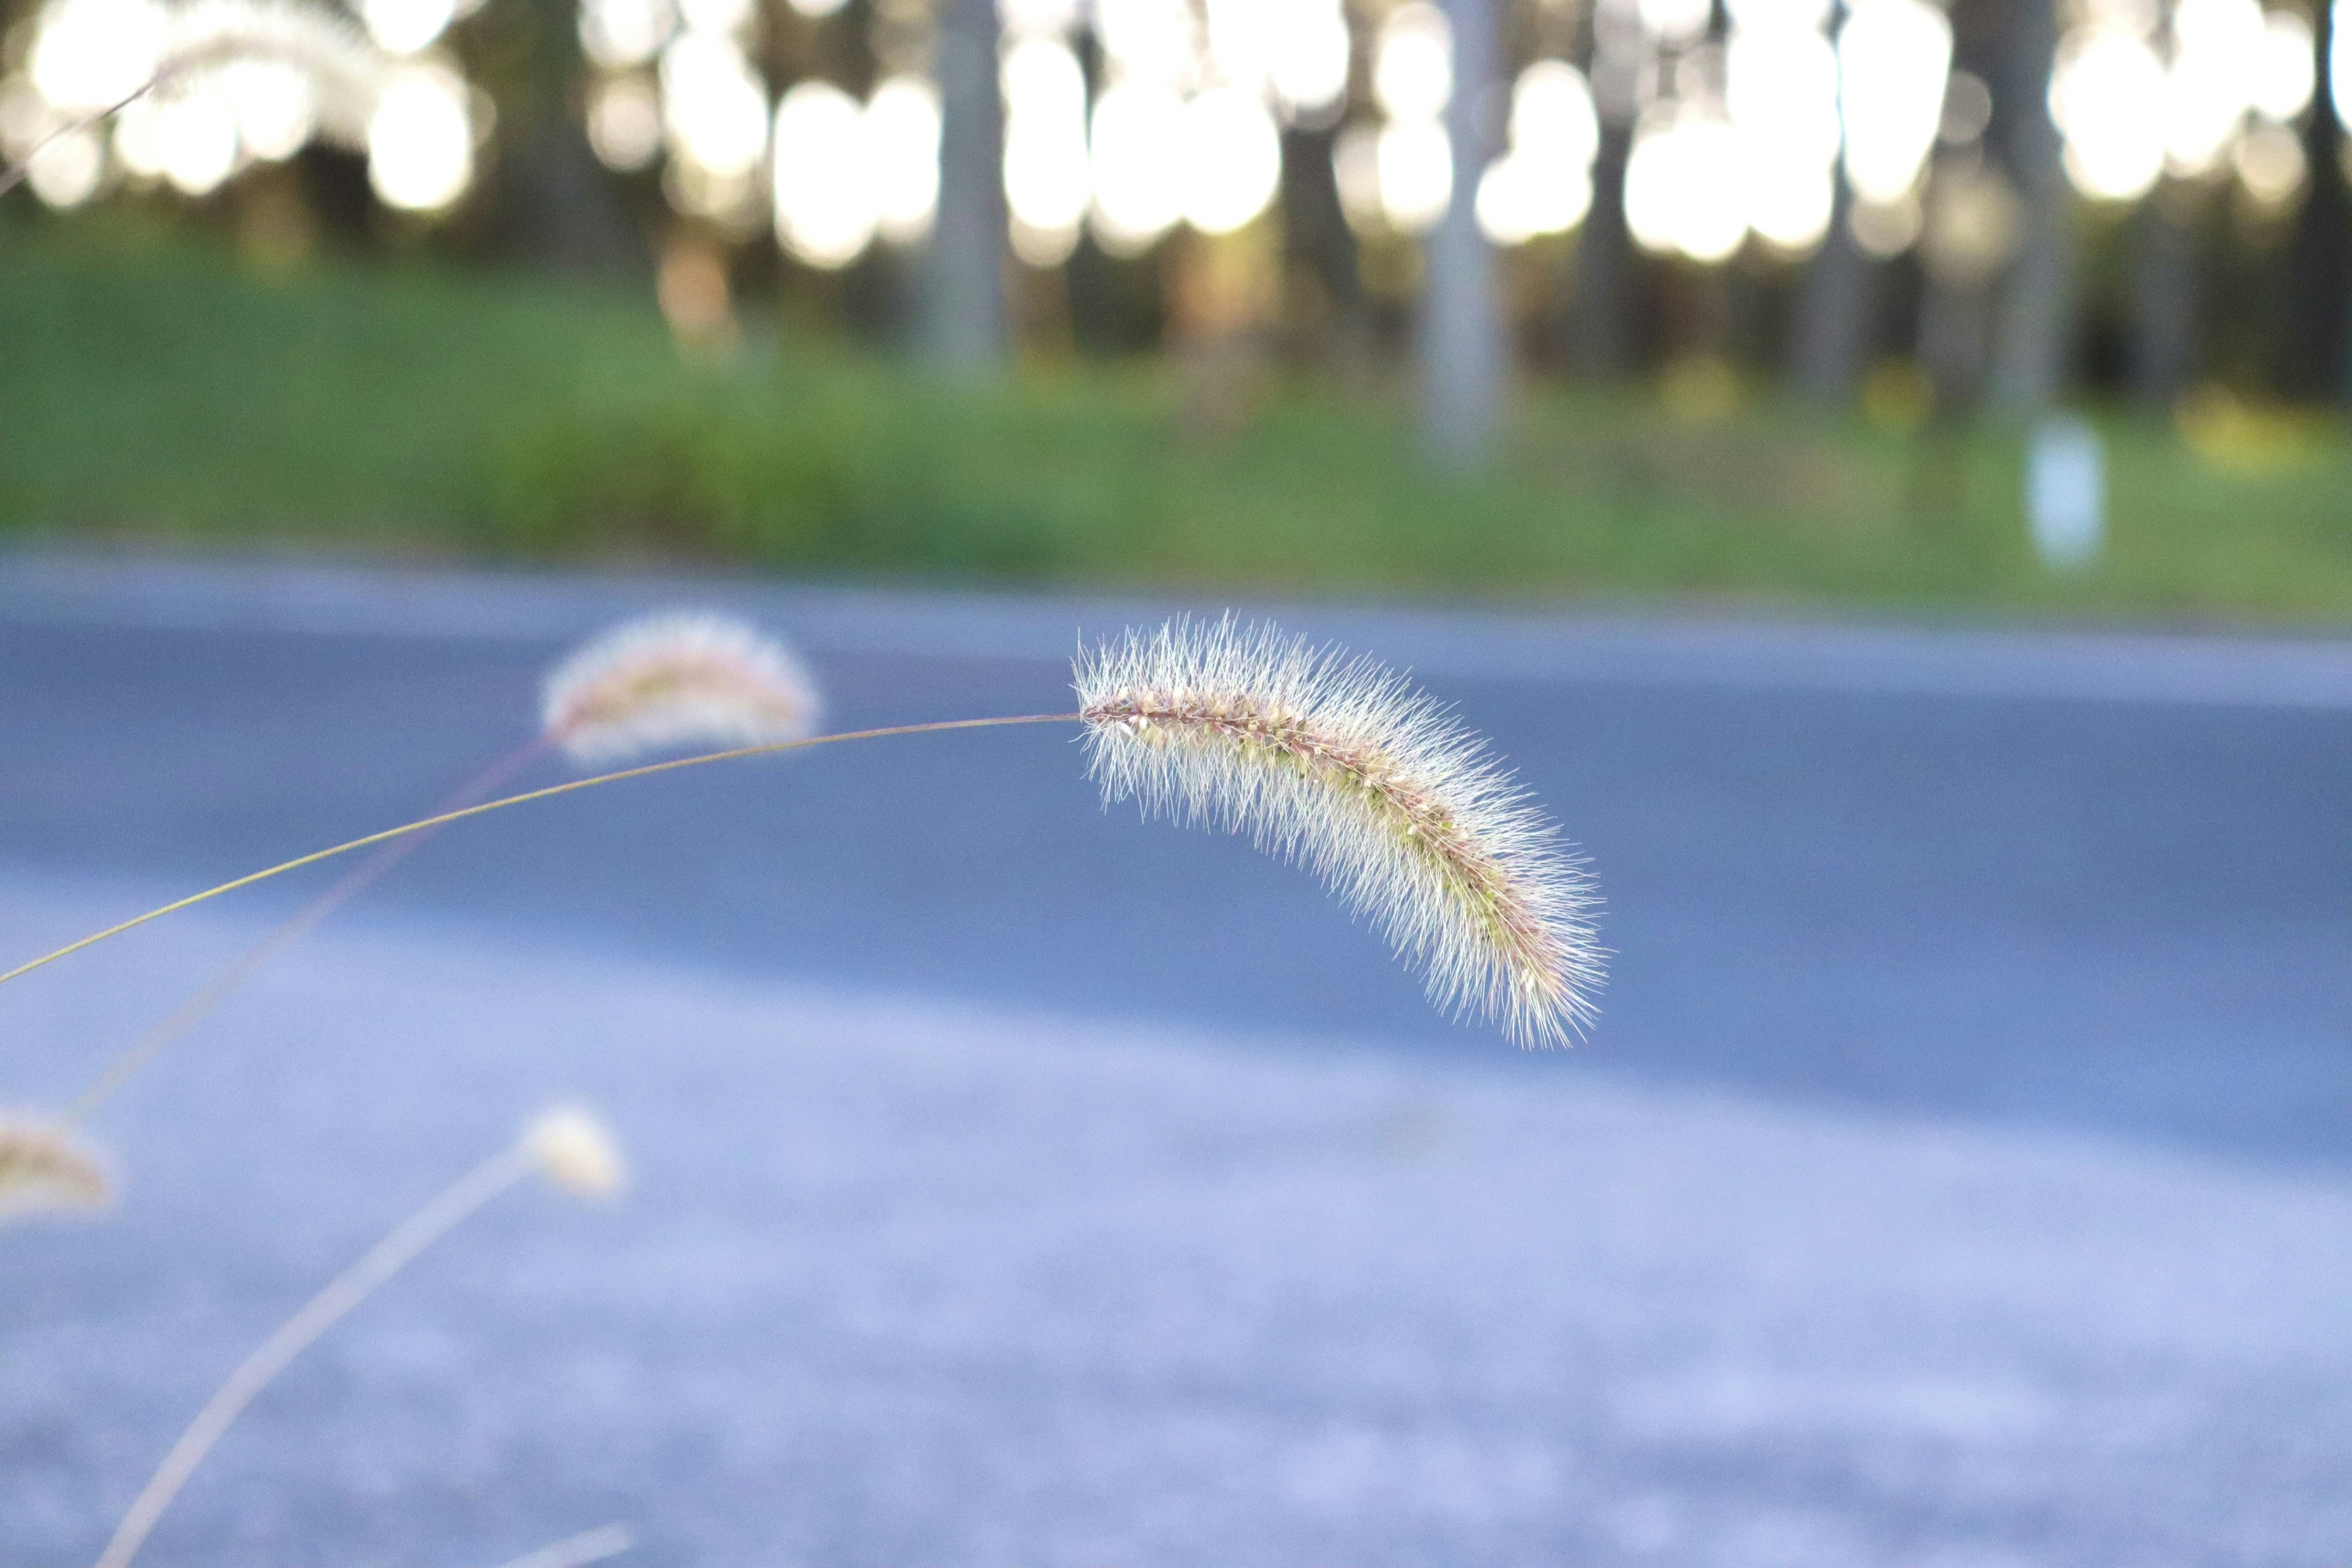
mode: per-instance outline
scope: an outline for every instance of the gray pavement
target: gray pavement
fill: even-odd
[[[388,1292],[256,1409],[154,1543],[159,1563],[479,1563],[614,1517],[643,1525],[648,1563],[2340,1563],[2352,1552],[2352,883],[2345,866],[2352,653],[2327,642],[1475,616],[1328,606],[1282,616],[1417,669],[1503,748],[1595,860],[1619,956],[1598,1035],[1573,1056],[1531,1057],[1428,1016],[1412,984],[1304,879],[1232,843],[1098,811],[1066,736],[1026,730],[872,747],[632,784],[453,829],[190,1041],[103,1119],[131,1184],[111,1225],[0,1237],[0,1563],[84,1558],[207,1386],[309,1289],[547,1094],[577,1089],[612,1110],[645,1170],[614,1215],[513,1198]],[[802,640],[847,724],[1057,707],[1075,637],[1164,605],[27,560],[0,564],[0,936],[22,953],[198,884],[411,815],[527,729],[537,669],[568,638],[638,605],[735,602]],[[50,1100],[307,889],[278,886],[60,964],[0,997],[9,1098]]]

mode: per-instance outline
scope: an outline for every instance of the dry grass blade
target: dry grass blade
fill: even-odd
[[[1265,849],[1307,864],[1405,955],[1425,966],[1431,997],[1442,1007],[1496,1019],[1522,1045],[1564,1045],[1590,1023],[1604,968],[1591,923],[1598,899],[1580,863],[1480,742],[1433,700],[1380,667],[1228,618],[1213,623],[1179,620],[1149,636],[1131,634],[1081,658],[1076,682],[1096,776],[1109,800],[1135,797],[1143,807],[1249,836]]]
[[[112,1060],[60,1119],[67,1127],[78,1125],[276,957],[291,947],[353,898],[431,838],[431,828],[379,845],[373,854],[310,901],[262,940],[219,970],[168,1016]],[[475,803],[541,755],[547,742],[536,737],[498,759],[448,797],[442,809],[460,808]]]
[[[0,984],[10,983],[47,965],[151,922],[236,891],[323,861],[469,819],[631,780],[649,778],[683,770],[798,750],[883,739],[1047,723],[1076,722],[1081,716],[1069,713],[1009,716],[896,725],[758,744],[634,766],[446,811],[302,855],[143,911],[0,972]]]
[[[798,658],[780,641],[732,618],[714,615],[672,613],[633,620],[583,646],[551,670],[543,688],[543,734],[581,763],[610,763],[659,749],[690,746],[748,745],[802,739],[814,733],[823,709],[816,683]]]

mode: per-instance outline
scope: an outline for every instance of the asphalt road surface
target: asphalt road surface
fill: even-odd
[[[629,1521],[647,1564],[2336,1564],[2352,1555],[2352,653],[2324,642],[1453,616],[1324,607],[1279,618],[1412,668],[1495,741],[1593,861],[1615,958],[1599,1029],[1573,1053],[1530,1056],[1429,1013],[1413,981],[1304,877],[1232,841],[1100,810],[1068,733],[1045,727],[889,742],[635,782],[452,827],[243,994],[100,1116],[126,1186],[109,1221],[0,1232],[0,1563],[85,1562],[207,1389],[316,1286],[548,1098],[577,1092],[609,1112],[640,1170],[614,1210],[506,1198],[371,1302],[259,1401],[166,1520],[145,1560],[181,1564],[495,1564],[572,1530]],[[824,678],[836,727],[1062,709],[1076,640],[1166,610],[1142,603],[28,560],[0,568],[0,953],[24,955],[208,882],[416,815],[530,730],[538,674],[572,639],[645,606],[731,604],[797,640]],[[25,979],[0,998],[0,1094],[48,1105],[333,873],[321,869],[206,906]]]

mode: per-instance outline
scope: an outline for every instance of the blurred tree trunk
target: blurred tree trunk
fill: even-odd
[[[1935,286],[1927,290],[1920,311],[1918,355],[1927,381],[1933,414],[1947,422],[1964,422],[1977,403],[1982,378],[1984,342],[1990,312],[1984,290],[1958,286]]]
[[[2002,80],[2006,54],[2004,0],[1954,0],[1948,12],[1954,45],[1944,120],[1928,163],[1918,257],[1922,277],[1917,354],[1931,396],[1931,411],[1938,423],[1956,426],[1973,417],[1983,401],[2000,282],[2013,259],[2019,227],[2019,200],[1998,158],[1988,160],[1989,117],[1979,123],[1970,111],[1975,96],[1956,97],[1963,79],[1983,87]]]
[[[1790,346],[1791,384],[1801,399],[1825,408],[1843,407],[1853,400],[1872,343],[1877,268],[1853,240],[1850,223],[1853,202],[1842,155],[1832,173],[1832,210],[1821,245],[1807,267]],[[1829,9],[1828,31],[1833,41],[1842,33],[1848,7],[1840,0]]]
[[[2342,150],[2344,138],[2334,110],[2331,60],[2335,7],[2321,5],[2316,13],[2317,76],[2303,136],[2308,183],[2303,208],[2298,216],[2290,263],[2289,327],[2280,366],[2280,384],[2290,395],[2325,400],[2352,398],[2352,354],[2347,353],[2347,317],[2352,315],[2352,214],[2348,214]]]
[[[2048,92],[2058,38],[2056,0],[2013,0],[2001,82],[1995,87],[1996,125],[2021,206],[2020,246],[2006,291],[1990,366],[1990,393],[1995,406],[2013,415],[2030,415],[2048,404],[2060,390],[2071,356],[2074,254],[2070,189],[2061,164],[2062,140],[2048,110]]]
[[[652,274],[651,249],[643,232],[625,210],[579,128],[560,115],[544,118],[502,153],[499,174],[499,226],[503,251],[542,271],[580,278],[643,278]]]
[[[2134,398],[2148,415],[2166,417],[2194,374],[2198,336],[2195,237],[2189,193],[2165,183],[2142,202],[2131,217],[2130,333],[2129,376]]]
[[[652,267],[647,239],[593,156],[572,104],[584,66],[577,41],[576,0],[535,0],[514,14],[498,53],[506,68],[492,79],[499,115],[498,203],[493,231],[498,250],[541,269],[574,277],[649,276]]]
[[[1634,255],[1624,212],[1625,173],[1632,138],[1631,124],[1604,120],[1593,172],[1593,196],[1574,254],[1569,318],[1569,357],[1572,372],[1587,381],[1604,384],[1621,378],[1631,370],[1634,355],[1633,325]]]
[[[1849,221],[1853,200],[1841,163],[1834,174],[1834,194],[1830,226],[1807,269],[1792,337],[1791,371],[1794,388],[1804,400],[1826,407],[1842,407],[1853,400],[1870,346],[1875,315],[1874,300],[1878,268],[1853,240]]]
[[[1000,89],[995,0],[945,0],[940,11],[936,70],[942,108],[940,184],[935,224],[926,259],[919,338],[924,358],[936,366],[953,371],[984,371],[1001,363],[1005,346],[1004,275],[1007,226],[1003,182],[1003,107]]]
[[[1453,37],[1454,85],[1445,117],[1454,166],[1449,207],[1426,242],[1426,283],[1419,318],[1423,442],[1432,457],[1453,463],[1475,462],[1491,447],[1502,413],[1507,365],[1492,250],[1477,224],[1475,208],[1478,182],[1494,148],[1496,88],[1501,76],[1496,0],[1444,0]]]
[[[1333,163],[1334,131],[1291,128],[1283,132],[1280,197],[1286,313],[1319,358],[1349,368],[1362,363],[1370,358],[1370,326],[1358,263],[1357,244],[1341,205]]]
[[[1642,77],[1653,62],[1635,7],[1618,0],[1596,0],[1584,6],[1576,25],[1600,122],[1600,136],[1591,177],[1593,194],[1569,268],[1565,348],[1571,373],[1590,383],[1604,385],[1632,371],[1639,351],[1636,320],[1637,261],[1624,208],[1625,178],[1634,125],[1642,101]]]

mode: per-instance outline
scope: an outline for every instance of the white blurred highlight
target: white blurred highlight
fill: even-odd
[[[583,0],[579,17],[579,35],[583,50],[593,62],[611,71],[651,63],[675,31],[678,21],[671,0]]]
[[[1007,50],[1000,70],[1006,114],[1003,168],[1013,247],[1024,262],[1042,268],[1059,264],[1074,248],[1091,198],[1087,137],[1087,96],[1083,69],[1071,47],[1057,39],[1029,37]]]
[[[1726,54],[1725,110],[1740,141],[1745,225],[1782,253],[1801,254],[1817,246],[1827,230],[1833,208],[1835,172],[1842,143],[1839,53],[1821,29],[1824,8],[1807,3],[1775,5],[1748,0],[1738,9]]]
[[[1158,81],[1132,80],[1112,84],[1096,102],[1090,118],[1091,226],[1098,242],[1114,255],[1138,255],[1183,217],[1183,188],[1188,151],[1183,142],[1184,105],[1174,90]]]
[[[2331,9],[2331,37],[2329,58],[2332,107],[2341,127],[2352,132],[2352,0],[2335,0]]]
[[[371,36],[386,50],[396,55],[415,55],[432,46],[457,16],[457,0],[359,0],[357,12]]]
[[[308,78],[299,68],[283,60],[255,59],[233,62],[217,73],[216,89],[231,111],[238,141],[245,153],[266,162],[289,158],[310,140],[317,124],[315,94]]]
[[[1180,133],[1185,153],[1182,210],[1186,221],[1204,234],[1224,234],[1240,228],[1266,208],[1278,188],[1281,166],[1280,139],[1274,120],[1255,98],[1234,88],[1205,90],[1184,107]]]
[[[1274,101],[1287,120],[1315,119],[1335,114],[1344,104],[1351,58],[1351,38],[1340,0],[1265,0],[1268,17],[1266,79]]]
[[[1540,235],[1562,233],[1579,225],[1589,211],[1591,198],[1591,170],[1599,144],[1599,121],[1591,89],[1582,73],[1565,61],[1547,58],[1530,63],[1514,85],[1508,131],[1508,150],[1484,171],[1477,192],[1476,213],[1482,229],[1496,245],[1514,245]]]
[[[2241,184],[2258,205],[2274,209],[2284,208],[2298,195],[2308,175],[2307,161],[2299,137],[2288,127],[2265,122],[2253,127],[2240,140],[2233,153],[2233,169]]]
[[[932,227],[939,196],[942,116],[938,91],[926,78],[899,74],[878,83],[865,110],[863,128],[875,197],[877,233],[891,244],[908,245],[923,239]]]
[[[673,152],[708,173],[723,178],[747,178],[757,170],[770,138],[770,114],[764,84],[739,48],[724,38],[697,31],[678,35],[661,53],[659,71],[667,138]]]
[[[1766,153],[1761,157],[1752,143],[1744,150],[1746,200],[1748,226],[1763,239],[1785,253],[1801,254],[1816,247],[1829,229],[1834,205],[1834,166],[1828,163],[1814,164]]]
[[[1857,0],[1838,37],[1839,109],[1843,127],[1843,160],[1847,178],[1859,198],[1889,205],[1912,193],[1937,133],[1953,44],[1950,26],[1941,12],[1921,0]]]
[[[68,115],[82,115],[106,109],[136,91],[152,77],[167,42],[168,20],[163,8],[148,0],[54,0],[42,12],[26,66],[33,85],[48,104]]]
[[[1391,13],[1381,26],[1375,60],[1373,82],[1375,97],[1381,108],[1393,121],[1431,121],[1442,114],[1453,93],[1452,31],[1444,13],[1425,0],[1409,0]]]
[[[2163,171],[2167,153],[2165,111],[2168,96],[2166,73],[2150,45],[2118,27],[2091,27],[2075,32],[2065,40],[2053,70],[2049,97],[2051,115],[2064,136],[2064,167],[2070,179],[2086,196],[2113,201],[2135,200],[2152,187]]]
[[[1360,226],[1383,226],[1412,236],[1433,228],[1450,205],[1455,175],[1451,139],[1442,119],[1454,90],[1452,28],[1444,13],[1426,0],[1409,0],[1386,15],[1378,36],[1372,65],[1373,95],[1387,121],[1376,132],[1353,131],[1335,147],[1335,168],[1345,205]],[[1491,195],[1481,193],[1480,205],[1487,208],[1489,230],[1511,231],[1524,224],[1528,182],[1519,170],[1503,174]]]
[[[1664,43],[1676,46],[1694,42],[1706,32],[1710,19],[1711,8],[1710,0],[1638,0],[1638,14],[1643,29]]]
[[[677,0],[681,19],[686,28],[724,38],[740,45],[754,27],[758,15],[755,0]]]
[[[1203,48],[1199,35],[1199,19],[1187,0],[1094,0],[1093,25],[1115,81],[1153,81],[1183,95],[1201,86]]]
[[[1379,132],[1376,145],[1377,188],[1380,208],[1388,222],[1407,234],[1423,234],[1436,225],[1450,205],[1454,174],[1451,141],[1444,124],[1433,120],[1395,122]]]
[[[1335,140],[1332,156],[1334,178],[1344,216],[1352,228],[1366,233],[1375,231],[1386,222],[1381,195],[1379,160],[1380,132],[1370,125],[1358,124],[1344,129]]]
[[[216,93],[197,90],[159,101],[153,121],[161,174],[173,187],[189,197],[207,195],[236,171],[240,160],[236,118],[228,104]]]
[[[2242,124],[2248,104],[2248,88],[2263,37],[2263,17],[2255,0],[2180,0],[2173,16],[2173,59],[2165,76],[2160,117],[2166,164],[2175,174],[2194,175],[2209,172],[2223,158]],[[2053,110],[2056,115],[2058,100],[2053,89]]]
[[[1673,111],[1646,118],[1637,131],[1626,168],[1625,216],[1635,242],[1656,253],[1678,252],[1701,262],[1719,262],[1736,252],[1748,226],[1739,136],[1727,120],[1702,111]]]
[[[856,99],[828,83],[806,80],[790,89],[777,106],[774,121],[773,190],[776,232],[784,247],[799,259],[818,268],[837,268],[856,258],[875,235],[878,218],[866,145],[863,110]]]
[[[26,180],[37,198],[51,208],[65,209],[79,205],[95,195],[102,183],[106,167],[105,143],[93,129],[82,128],[57,137],[33,155],[26,170]]]
[[[1034,37],[1066,38],[1078,25],[1082,16],[1079,0],[999,0],[996,7],[1004,37],[1015,40]]]
[[[2296,119],[2310,104],[2316,82],[2315,39],[2309,23],[2297,13],[2283,10],[2270,12],[2265,18],[2263,35],[2252,72],[2252,107],[2260,114],[2281,124]]]
[[[429,64],[408,67],[394,76],[380,95],[367,134],[369,176],[376,195],[388,205],[408,211],[433,212],[451,206],[463,194],[472,180],[474,142],[469,90],[464,81],[446,68]]]
[[[1840,142],[1838,54],[1824,36],[1813,29],[1741,27],[1732,34],[1726,53],[1726,109],[1731,121],[1745,138],[1789,158],[1826,167],[1837,158]]]
[[[663,133],[660,98],[652,81],[644,75],[634,72],[606,77],[592,87],[587,108],[587,134],[599,161],[616,171],[632,172],[646,168],[660,153]]]

